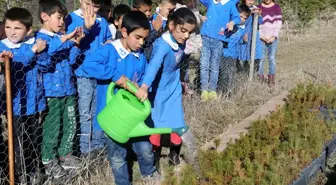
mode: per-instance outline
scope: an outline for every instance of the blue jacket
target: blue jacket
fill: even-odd
[[[250,16],[249,16],[245,23],[246,28],[246,32],[248,35],[248,40],[247,44],[241,45],[240,48],[239,60],[246,61],[250,61],[251,54],[252,40],[253,22],[253,15],[252,15]],[[255,59],[259,59],[257,60],[263,59],[262,43],[261,42],[260,38],[259,29],[257,30],[256,41],[256,48]],[[263,21],[261,16],[259,16],[258,19],[258,25],[262,24]]]
[[[36,32],[36,37],[46,41],[48,43],[47,47],[37,58],[38,61],[47,61],[51,65],[43,72],[43,78],[45,93],[45,97],[61,97],[68,96],[76,94],[75,79],[71,65],[76,64],[76,57],[80,54],[80,50],[76,47],[73,47],[75,43],[72,41],[68,41],[64,43],[60,43],[60,35],[42,29],[38,32]]]
[[[112,38],[111,31],[110,33],[108,22],[103,18],[97,15],[97,17],[95,23],[91,29],[89,30],[84,30],[86,35],[82,40],[80,44],[80,48],[83,53],[84,53],[78,61],[74,68],[76,76],[81,77],[85,77],[85,73],[83,73],[81,64],[82,64],[85,58],[85,56],[88,56],[92,54],[106,42],[107,40],[111,40]],[[84,20],[83,18],[81,9],[79,9],[69,14],[66,19],[66,33],[70,33],[71,32],[77,27],[84,27]]]
[[[120,40],[116,40],[109,44],[107,44],[99,50],[94,54],[89,56],[85,59],[83,71],[85,72],[87,76],[92,77],[97,79],[97,94],[96,115],[94,119],[94,129],[101,129],[97,121],[97,116],[103,109],[106,105],[106,100],[107,88],[111,81],[116,81],[123,75],[134,82],[138,83],[140,86],[142,83],[142,79],[146,69],[147,61],[145,55],[141,52],[136,53],[134,52],[128,52],[121,44]]]
[[[243,26],[235,26],[234,33],[229,33],[225,34],[225,42],[229,43],[228,44],[227,47],[223,49],[223,56],[226,57],[236,59],[240,58],[239,57],[239,53],[240,45],[244,44],[244,40],[243,39],[245,32],[245,25],[241,25]]]
[[[240,16],[238,12],[234,1],[227,0],[223,0],[220,2],[215,2],[215,0],[200,0],[200,1],[203,5],[207,7],[207,13],[206,15],[207,19],[203,24],[201,30],[201,35],[207,36],[219,40],[223,38],[219,33],[225,30],[226,28],[226,24],[232,21],[237,25],[240,23]]]
[[[10,51],[13,53],[12,66],[12,78],[11,85],[12,83],[13,105],[13,113],[15,116],[32,115],[38,112],[46,109],[46,101],[44,97],[43,84],[42,79],[42,75],[39,70],[42,69],[48,64],[39,63],[34,60],[35,54],[32,50],[32,47],[36,39],[32,38],[22,43],[14,44],[6,38],[0,42],[0,52],[5,51]]]

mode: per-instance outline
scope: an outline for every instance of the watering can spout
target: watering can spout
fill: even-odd
[[[137,126],[133,128],[133,129],[129,134],[128,136],[131,137],[137,137],[150,135],[155,134],[167,134],[172,132],[172,129],[170,128],[149,128],[144,122],[140,122],[142,123],[137,124]]]

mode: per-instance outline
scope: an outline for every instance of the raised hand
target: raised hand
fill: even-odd
[[[34,53],[39,53],[45,49],[46,47],[46,41],[45,41],[41,39],[37,39],[35,44],[33,45],[32,50]]]
[[[96,13],[94,13],[93,8],[93,7],[87,7],[84,11],[83,13],[84,21],[85,24],[84,25],[86,29],[91,29],[91,28],[95,23],[96,17]]]
[[[156,31],[160,31],[162,27],[163,21],[161,16],[159,15],[158,15],[155,20],[152,21],[153,27]]]
[[[79,31],[80,27],[79,29],[78,27],[71,32],[72,33],[67,34],[62,37],[61,38],[62,43],[63,43],[71,39],[74,39],[77,35]]]
[[[235,22],[231,21],[230,22],[226,24],[226,29],[227,27],[228,31],[232,31],[234,27],[234,23]]]
[[[85,37],[85,35],[84,31],[82,27],[78,28],[78,29],[76,33],[75,37],[71,38],[72,42],[73,41],[78,45],[79,45],[81,40]]]

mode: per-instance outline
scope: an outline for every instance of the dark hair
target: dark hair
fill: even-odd
[[[94,4],[100,5],[105,3],[104,0],[91,0],[93,5]]]
[[[197,20],[195,15],[190,9],[186,8],[182,7],[184,8],[180,8],[173,12],[169,14],[167,23],[167,27],[171,21],[176,25],[182,25],[186,23],[194,25],[197,25]]]
[[[137,9],[144,5],[147,6],[152,6],[152,1],[150,0],[133,0],[133,8],[136,8]]]
[[[115,23],[113,22],[120,19],[120,17],[121,17],[132,10],[131,9],[128,5],[122,4],[120,4],[116,6],[113,11],[112,17],[112,21],[109,21]]]
[[[50,16],[53,14],[55,14],[57,12],[65,17],[68,13],[67,9],[63,3],[58,0],[40,0],[39,3],[38,13],[41,23],[43,23],[43,21],[41,17],[41,13],[45,13]]]
[[[17,7],[10,8],[12,9],[7,10],[4,16],[3,23],[4,25],[6,22],[6,20],[17,21],[18,21],[24,25],[27,29],[31,27],[33,23],[33,18],[31,13],[26,9]]]
[[[240,5],[239,5],[237,9],[239,13],[245,13],[249,16],[251,13],[251,12],[250,8],[246,5],[242,5],[244,4]]]
[[[122,22],[122,28],[126,28],[127,29],[127,33],[129,34],[135,30],[141,28],[146,30],[150,30],[150,24],[148,19],[146,15],[140,11],[131,11],[124,15]]]

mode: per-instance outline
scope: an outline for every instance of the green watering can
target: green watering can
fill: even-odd
[[[109,86],[107,92],[106,101],[106,105],[104,109],[98,114],[97,119],[99,124],[105,133],[110,137],[116,141],[120,143],[126,143],[130,138],[135,137],[144,136],[154,134],[165,134],[175,132],[181,136],[184,133],[188,130],[188,127],[176,128],[149,128],[144,122],[150,114],[151,110],[151,105],[148,99],[143,103],[134,95],[137,91],[137,87],[133,84],[131,82],[127,82],[127,86],[131,89],[132,93],[124,89],[120,89],[115,95],[114,93],[115,83],[112,82]]]

